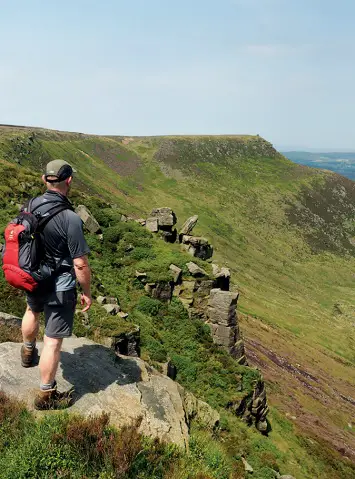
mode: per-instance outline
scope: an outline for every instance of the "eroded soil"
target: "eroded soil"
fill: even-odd
[[[355,463],[355,437],[351,430],[354,426],[355,410],[355,374],[354,367],[345,361],[338,361],[320,347],[316,349],[302,342],[291,333],[265,324],[259,320],[242,314],[240,320],[245,336],[246,351],[249,364],[260,369],[268,385],[268,396],[270,404],[276,406],[282,412],[310,437],[324,441],[331,447]]]

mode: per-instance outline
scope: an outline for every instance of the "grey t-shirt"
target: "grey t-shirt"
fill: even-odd
[[[90,251],[84,236],[82,219],[76,213],[68,209],[59,213],[50,220],[44,228],[42,238],[45,250],[45,257],[47,264],[60,266],[67,270],[56,277],[56,291],[66,291],[75,288],[76,282],[73,260],[82,256],[87,255]],[[41,212],[41,206],[43,203],[43,212],[49,209],[46,203],[56,201],[60,202],[67,201],[65,197],[58,192],[48,191],[45,194],[35,199],[32,204],[31,209],[39,207],[35,210]]]

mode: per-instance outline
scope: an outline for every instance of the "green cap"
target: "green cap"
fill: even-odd
[[[74,170],[69,163],[65,161],[60,159],[56,159],[47,164],[46,169],[45,175],[46,181],[51,182],[60,182],[65,180],[73,175]],[[48,180],[47,177],[55,177],[55,179]]]

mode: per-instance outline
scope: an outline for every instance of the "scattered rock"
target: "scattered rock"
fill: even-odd
[[[214,283],[213,280],[207,279],[208,280],[204,279],[205,280],[198,279],[195,283],[195,292],[200,296],[209,296],[213,288]]]
[[[57,379],[59,389],[63,391],[68,390],[75,385],[74,405],[70,408],[72,412],[86,416],[95,416],[105,412],[110,414],[111,425],[121,428],[139,417],[143,418],[140,431],[146,435],[159,438],[165,442],[171,442],[186,449],[188,442],[188,427],[186,423],[184,406],[177,383],[159,373],[137,357],[116,356],[109,348],[95,343],[85,338],[67,338],[63,345]],[[26,403],[31,410],[33,407],[34,389],[38,382],[38,367],[26,369],[22,368],[19,359],[19,344],[9,343],[0,343],[1,390],[6,394],[13,396]],[[39,350],[42,351],[42,343],[38,343]]]
[[[132,244],[128,244],[125,248],[125,252],[128,253],[134,250],[134,246]]]
[[[17,328],[21,328],[22,321],[21,318],[2,312],[0,312],[0,325],[4,325]]]
[[[134,357],[140,357],[140,329],[137,325],[131,331],[122,333],[117,336],[113,337],[111,345],[112,349],[114,349],[116,353],[127,356]]]
[[[240,364],[245,364],[246,360],[245,353],[244,341],[240,338],[234,345],[231,349],[230,353],[239,363]]]
[[[157,283],[155,288],[153,289],[151,293],[153,298],[158,299],[162,301],[171,301],[173,288],[171,283],[162,281]]]
[[[162,231],[160,232],[162,239],[166,242],[171,243],[175,243],[177,238],[177,231],[178,230],[174,229],[171,231]]]
[[[143,272],[136,271],[135,274],[136,277],[139,281],[144,282],[146,281],[147,277],[147,273]]]
[[[0,253],[3,251],[4,245],[0,243]]]
[[[251,473],[253,473],[254,472],[252,467],[246,460],[242,455],[241,459],[242,461],[246,472]]]
[[[97,303],[102,306],[102,305],[106,304],[106,297],[102,296],[98,296],[97,299]]]
[[[288,475],[283,475],[278,477],[280,478],[278,479],[295,479],[294,476]]]
[[[78,215],[82,220],[85,227],[90,233],[101,233],[101,228],[98,222],[97,221],[87,208],[83,205],[79,205],[75,210]]]
[[[206,260],[212,257],[213,253],[213,247],[209,244],[208,240],[204,238],[191,236],[187,235],[183,235],[181,239],[182,246],[187,252],[193,256],[201,259]]]
[[[263,433],[266,433],[268,429],[268,424],[266,420],[262,421],[258,421],[256,424],[256,426],[257,430]]]
[[[198,221],[198,215],[193,215],[195,216],[190,217],[183,225],[179,233],[179,236],[186,235],[190,235],[193,229],[196,225]]]
[[[213,263],[212,264],[212,273],[215,278],[218,273],[219,275],[220,269],[220,268],[217,264]]]
[[[115,297],[106,297],[106,304],[113,304],[118,305],[119,303],[118,304],[118,299]]]
[[[128,221],[128,217],[125,215],[121,215],[121,222],[127,222]]]
[[[152,294],[153,289],[157,288],[156,287],[156,283],[149,283],[145,284],[144,288],[145,290],[148,294]]]
[[[229,269],[225,267],[220,268],[217,264],[212,264],[212,269],[213,275],[215,279],[214,283],[215,287],[220,289],[224,291],[229,291],[230,285],[230,280],[231,274]]]
[[[182,273],[182,269],[177,266],[173,264],[171,264],[169,268],[171,272],[172,272],[174,276],[173,279],[175,284],[177,284],[181,281]]]
[[[157,218],[158,222],[159,229],[166,229],[170,230],[176,223],[176,216],[172,209],[167,207],[162,207],[164,208],[158,208],[153,210],[151,214],[151,217]]]
[[[158,219],[153,217],[149,217],[146,221],[146,228],[150,231],[154,233],[158,232]]]
[[[207,273],[201,268],[196,264],[192,262],[190,262],[186,264],[191,275],[195,277],[207,276]]]
[[[96,300],[98,304],[102,306],[105,305],[109,304],[118,305],[118,302],[117,298],[114,297],[98,296]]]
[[[129,315],[129,314],[122,311],[120,311],[118,312],[118,316],[119,316],[123,319],[127,319]]]
[[[267,404],[266,391],[264,381],[258,380],[255,385],[252,400],[248,407],[252,422],[254,422],[258,430],[263,433],[267,433],[268,427],[266,417],[269,411],[269,408]]]
[[[247,359],[245,355],[242,356],[238,358],[234,358],[237,360],[238,364],[247,366],[248,365],[247,363]]]
[[[171,360],[167,362],[167,376],[173,380],[175,380],[177,375],[177,369],[175,365],[173,364]]]
[[[109,315],[115,316],[119,313],[120,309],[118,305],[114,304],[104,304],[103,307]]]

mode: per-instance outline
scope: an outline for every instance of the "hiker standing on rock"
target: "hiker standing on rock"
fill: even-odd
[[[73,178],[73,169],[68,163],[62,160],[54,160],[47,165],[45,174],[41,177],[48,190],[43,195],[30,201],[23,211],[23,215],[31,213],[39,219],[41,244],[44,255],[44,263],[50,270],[49,276],[45,281],[41,280],[32,292],[27,292],[27,307],[22,323],[23,345],[21,349],[21,358],[22,366],[27,368],[33,366],[37,352],[36,347],[36,339],[39,329],[39,314],[44,311],[45,323],[44,345],[40,358],[39,366],[41,379],[40,388],[34,401],[35,408],[40,410],[60,408],[66,400],[68,405],[68,395],[62,394],[58,392],[55,378],[60,358],[60,353],[63,339],[72,335],[73,322],[77,301],[76,278],[82,287],[81,304],[85,305],[83,312],[87,311],[92,303],[90,286],[91,282],[91,274],[88,261],[89,248],[84,237],[82,220],[73,210],[72,206],[67,198]]]

